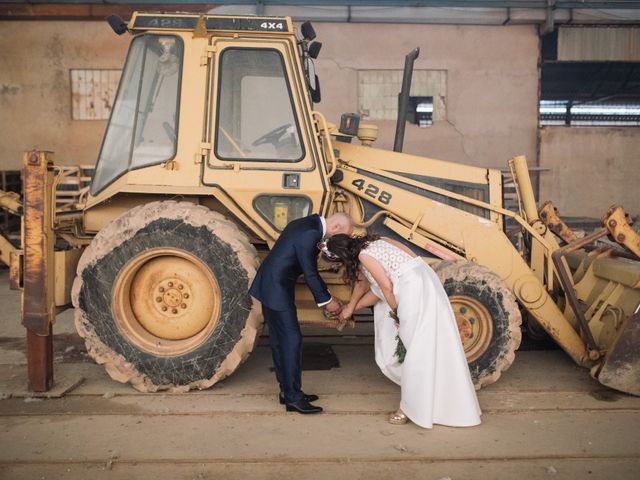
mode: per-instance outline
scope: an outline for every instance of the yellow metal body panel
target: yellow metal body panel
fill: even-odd
[[[8,266],[10,265],[11,255],[12,253],[17,251],[17,250],[8,239],[6,239],[0,232],[0,262],[1,262]]]
[[[439,238],[442,245],[458,252],[468,260],[486,266],[501,277],[519,300],[554,339],[578,364],[586,366],[590,364],[584,342],[549,295],[544,286],[517,252],[497,223],[411,192],[406,187],[414,184],[409,180],[371,167],[365,150],[352,149],[348,152],[358,152],[359,156],[348,158],[346,149],[340,153],[347,163],[343,163],[340,168],[344,175],[339,185],[357,195],[362,195],[361,188],[357,187],[359,179],[365,179],[365,183],[376,186],[375,191],[388,193],[391,200],[387,203],[378,197],[368,197],[368,201],[399,218],[418,224],[418,233],[431,238]]]
[[[69,305],[71,302],[71,288],[76,275],[76,268],[81,255],[84,249],[71,249],[73,250],[56,251],[54,256],[55,274],[54,282],[55,284],[55,305],[58,307]]]
[[[0,189],[0,209],[4,209],[11,213],[18,215],[21,213],[22,208],[22,204],[20,198],[18,194],[14,192],[7,192]]]
[[[296,120],[300,129],[302,145],[304,155],[301,160],[294,162],[255,161],[240,159],[232,161],[218,158],[214,147],[204,162],[203,184],[210,186],[234,204],[235,208],[251,218],[266,235],[265,241],[275,241],[283,225],[273,225],[256,212],[254,201],[258,195],[284,195],[303,196],[309,199],[312,205],[309,213],[327,213],[330,203],[328,184],[322,160],[316,127],[311,120],[311,107],[300,80],[303,76],[294,38],[253,41],[213,37],[211,43],[214,55],[210,61],[211,69],[211,83],[209,87],[213,93],[219,83],[221,61],[218,61],[227,49],[249,48],[276,51],[282,56],[289,85]],[[286,188],[283,183],[284,173],[294,173],[299,175],[299,189]],[[204,144],[212,144],[214,140],[213,133],[217,127],[215,115],[211,114]],[[212,94],[210,112],[217,112],[218,95]]]

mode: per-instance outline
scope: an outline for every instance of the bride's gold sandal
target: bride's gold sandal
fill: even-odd
[[[407,423],[408,421],[408,417],[399,408],[399,410],[395,412],[390,414],[388,421],[390,424],[397,425],[403,425]]]

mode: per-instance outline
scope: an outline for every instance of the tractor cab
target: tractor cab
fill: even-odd
[[[312,109],[312,101],[320,99],[319,82],[312,62],[320,50],[320,42],[311,42],[316,35],[309,23],[305,23],[296,36],[290,18],[273,18],[135,13],[128,24],[113,18],[109,20],[116,33],[130,32],[134,34],[99,155],[88,201],[87,226],[96,232],[105,225],[91,212],[91,208],[125,192],[137,195],[162,186],[164,193],[184,194],[187,187],[192,195],[204,193],[225,204],[247,223],[259,238],[270,242],[293,219],[314,213],[328,213],[331,201],[327,166],[320,131],[328,131],[323,117]]]

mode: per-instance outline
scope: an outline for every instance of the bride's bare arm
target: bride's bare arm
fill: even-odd
[[[344,306],[340,316],[344,320],[350,318],[355,310],[358,308],[357,306],[359,302],[366,294],[369,290],[369,284],[367,280],[361,275],[360,275],[354,287],[351,298],[348,303]]]
[[[368,307],[372,306],[379,302],[381,299],[376,296],[370,289],[362,297],[358,302],[356,306],[355,305],[355,310],[357,310]]]
[[[380,288],[388,304],[393,310],[397,310],[397,302],[393,292],[393,284],[387,275],[383,267],[376,259],[369,255],[360,253],[359,258],[362,264],[371,274]]]

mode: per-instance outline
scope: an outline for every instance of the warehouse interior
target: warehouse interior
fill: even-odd
[[[556,480],[636,480],[640,463],[640,0],[0,0],[0,479],[310,479]]]
[[[176,2],[172,4],[91,2],[75,2],[0,2],[1,51],[0,100],[3,109],[0,147],[3,171],[20,169],[22,151],[34,148],[55,151],[57,162],[66,165],[94,165],[129,41],[114,34],[104,19],[111,12],[125,17],[136,9],[292,16],[295,21],[313,20],[323,47],[315,66],[322,83],[322,101],[317,106],[331,122],[339,123],[341,113],[356,112],[381,128],[377,147],[391,148],[404,55],[417,46],[422,50],[416,62],[412,96],[431,98],[432,120],[428,127],[410,123],[406,128],[405,152],[480,166],[503,168],[514,155],[526,155],[535,171],[539,200],[552,200],[565,217],[600,217],[611,204],[623,204],[636,216],[640,200],[638,160],[640,109],[640,15],[636,2],[490,1],[425,2],[423,7],[413,7],[413,2],[291,2]],[[86,72],[110,78],[91,91],[74,91],[74,75]],[[597,188],[590,187],[597,177]]]

